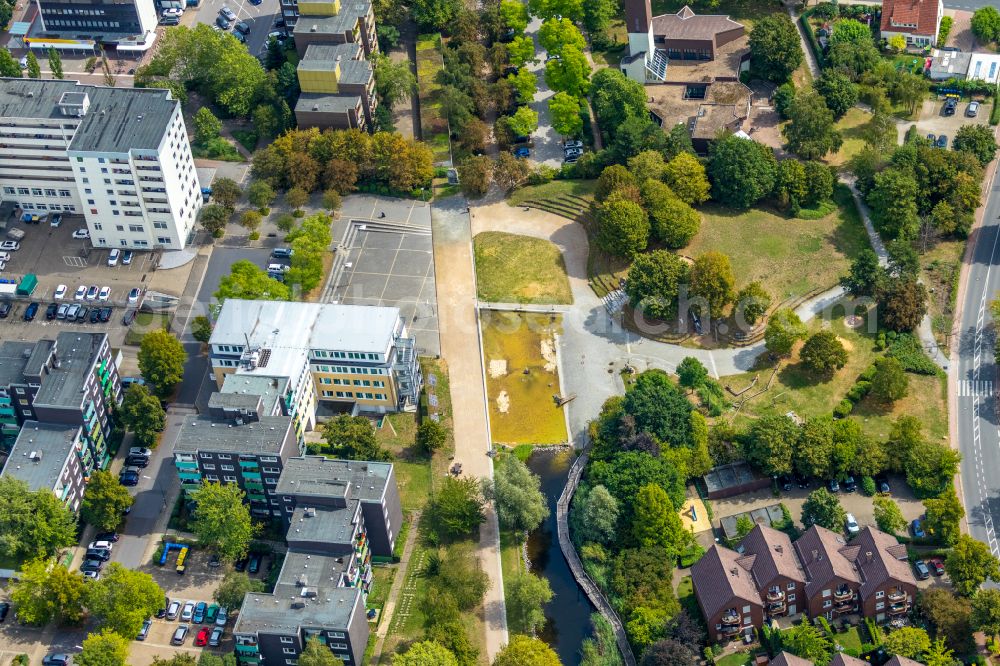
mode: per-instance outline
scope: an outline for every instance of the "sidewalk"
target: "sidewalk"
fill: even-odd
[[[418,510],[413,516],[407,539],[397,567],[396,573],[379,621],[379,625],[376,632],[377,640],[370,663],[374,665],[379,663],[385,641],[393,616],[399,596],[404,586],[410,558],[419,532],[421,514]]]

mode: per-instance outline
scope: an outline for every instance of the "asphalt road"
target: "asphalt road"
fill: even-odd
[[[959,331],[957,362],[952,365],[952,378],[956,391],[955,420],[958,442],[962,457],[960,474],[970,532],[976,538],[989,545],[994,555],[1000,556],[996,527],[1000,518],[1000,431],[997,404],[997,369],[993,356],[993,340],[989,303],[1000,291],[1000,215],[1000,187],[994,178],[989,181],[989,196],[984,213],[982,226],[971,241],[975,243],[968,279]]]
[[[995,0],[951,0],[944,2],[944,7],[950,9],[973,10],[989,5],[995,5]]]

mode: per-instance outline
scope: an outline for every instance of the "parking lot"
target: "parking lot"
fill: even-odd
[[[940,98],[933,100],[925,100],[920,111],[919,119],[916,123],[917,129],[920,136],[926,136],[931,133],[937,136],[946,135],[948,142],[948,148],[952,147],[952,142],[959,128],[965,125],[982,124],[987,126],[990,114],[990,102],[981,103],[976,117],[969,117],[965,116],[969,101],[963,100],[959,102],[954,115],[945,116],[943,112],[944,98]],[[906,131],[913,123],[900,123],[898,127],[901,141]]]
[[[326,302],[397,307],[410,332],[416,339],[419,354],[440,354],[433,252],[429,208],[421,202],[364,197],[350,197],[345,202],[340,217],[334,225],[334,234],[342,260],[335,263],[331,280],[322,299]]]
[[[11,256],[2,273],[3,278],[20,280],[29,272],[37,276],[38,284],[29,299],[15,298],[10,316],[0,322],[0,338],[31,340],[56,334],[46,327],[81,326],[107,331],[112,338],[112,344],[120,343],[126,332],[121,320],[129,306],[128,297],[130,290],[137,288],[143,292],[157,260],[152,252],[134,252],[131,265],[108,266],[109,249],[93,249],[88,239],[76,239],[72,237],[74,231],[85,227],[81,216],[67,216],[59,227],[51,227],[46,220],[38,224],[17,223],[7,227],[20,229],[26,232],[18,250],[10,252]],[[45,309],[50,302],[113,308],[108,322],[91,323],[89,317],[84,321],[69,322],[61,319],[45,320]],[[102,287],[108,287],[108,297],[104,301],[97,298],[75,300],[75,293],[80,286],[99,293]],[[33,322],[23,322],[23,314],[30,302],[38,302],[41,307]],[[59,299],[54,298],[59,285],[65,285],[66,293]]]
[[[281,13],[279,0],[263,0],[258,4],[254,4],[247,0],[202,0],[199,7],[186,9],[187,14],[195,13],[194,22],[214,25],[221,9],[227,6],[236,16],[236,20],[246,22],[250,28],[250,33],[247,38],[246,45],[250,53],[256,56],[261,55],[266,49],[267,34],[275,29],[274,24],[275,19],[279,17]]]

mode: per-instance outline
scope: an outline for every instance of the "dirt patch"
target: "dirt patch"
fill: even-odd
[[[494,359],[489,361],[489,375],[491,378],[495,378],[503,376],[507,374],[507,362],[504,358],[498,360]]]
[[[508,413],[510,406],[510,401],[509,396],[506,390],[501,390],[496,400],[497,406],[498,411],[502,414]]]
[[[846,339],[842,337],[838,336],[838,340],[840,341],[844,348],[848,353],[852,352],[854,350],[854,346],[851,342]]]
[[[546,372],[555,372],[557,367],[557,358],[555,344],[554,340],[549,338],[543,338],[540,343],[540,351],[545,363],[543,367]]]

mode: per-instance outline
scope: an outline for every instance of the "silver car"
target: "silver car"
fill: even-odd
[[[180,617],[181,621],[188,622],[192,620],[195,604],[193,601],[187,601],[184,605]]]

